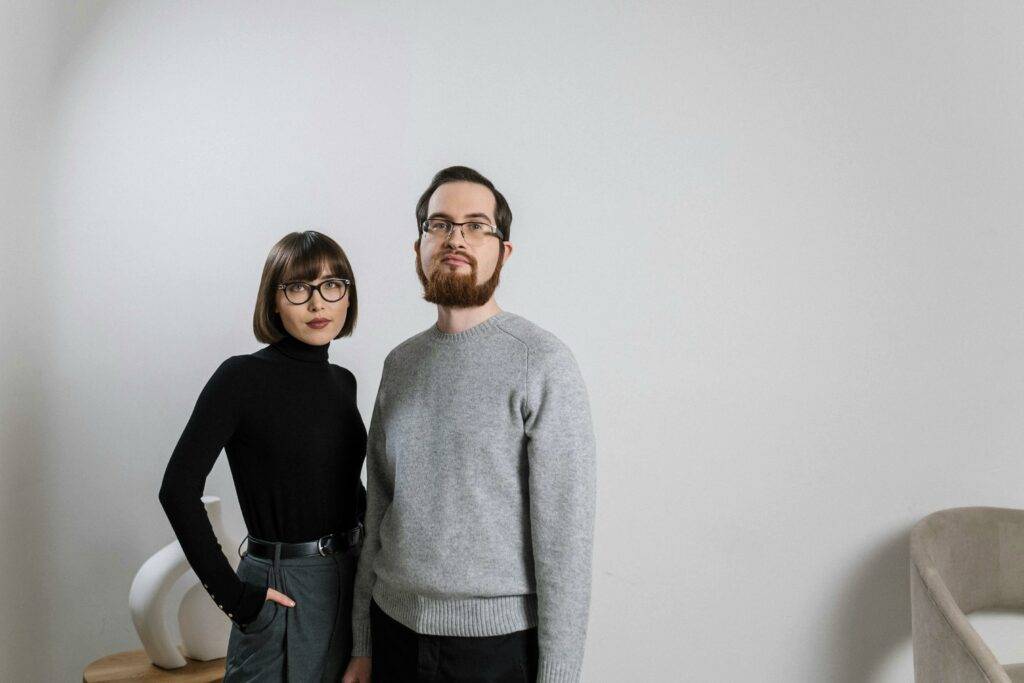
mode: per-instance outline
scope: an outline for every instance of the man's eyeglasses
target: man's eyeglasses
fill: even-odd
[[[315,289],[326,302],[337,302],[344,297],[350,284],[349,280],[342,278],[331,278],[316,285],[301,281],[294,281],[278,284],[276,289],[283,289],[288,301],[293,304],[305,304],[311,297]]]
[[[478,246],[484,243],[489,237],[494,236],[504,240],[501,230],[494,226],[484,222],[476,221],[457,223],[442,219],[428,219],[423,222],[420,227],[421,234],[431,240],[443,241],[448,239],[457,225],[466,243],[472,246]]]

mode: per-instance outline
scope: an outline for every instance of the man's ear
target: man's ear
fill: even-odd
[[[503,241],[502,246],[504,253],[503,257],[503,261],[507,261],[511,256],[514,250],[514,245],[508,241]]]

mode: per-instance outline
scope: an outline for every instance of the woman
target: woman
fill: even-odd
[[[221,363],[203,389],[166,468],[159,498],[189,563],[218,606],[232,621],[224,681],[338,681],[351,651],[351,599],[366,501],[360,478],[367,434],[356,404],[356,379],[349,370],[328,362],[329,341],[351,334],[358,314],[355,281],[347,256],[334,240],[315,231],[288,234],[273,247],[264,265],[253,321],[255,336],[268,345],[250,354],[232,356]],[[205,480],[222,448],[226,453],[248,534],[248,545],[235,573],[218,543],[201,501]]]

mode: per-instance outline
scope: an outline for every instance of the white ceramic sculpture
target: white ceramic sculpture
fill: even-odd
[[[132,583],[129,595],[129,605],[134,625],[151,663],[165,669],[181,668],[187,663],[174,641],[167,619],[167,599],[178,579],[187,573],[191,575],[193,585],[186,591],[177,611],[178,623],[185,657],[205,661],[225,656],[231,625],[230,620],[214,602],[191,569],[178,542],[174,541],[157,552],[141,566]],[[236,569],[239,557],[228,553],[239,546],[239,539],[229,538],[223,526],[219,496],[205,495],[202,500],[215,534],[231,566]]]

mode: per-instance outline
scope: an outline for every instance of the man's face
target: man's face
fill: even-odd
[[[503,243],[499,237],[489,237],[480,245],[468,245],[459,228],[455,227],[448,239],[422,235],[415,245],[417,273],[424,287],[424,299],[440,305],[456,307],[481,306],[488,302],[497,286],[502,263],[511,249],[510,243]],[[441,218],[458,223],[479,220],[495,226],[495,197],[486,186],[466,181],[456,181],[443,184],[434,191],[427,205],[427,218]]]

